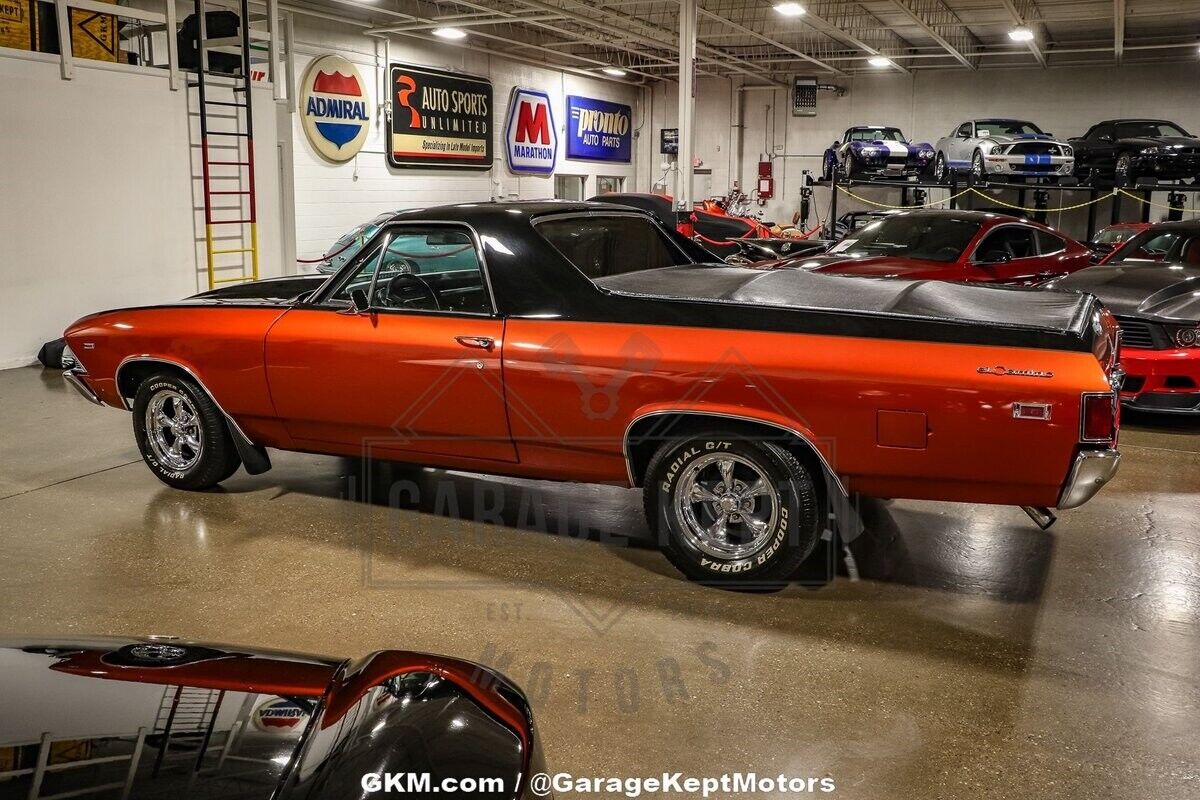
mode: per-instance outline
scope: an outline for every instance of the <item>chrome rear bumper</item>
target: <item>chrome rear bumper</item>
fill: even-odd
[[[1078,507],[1090,500],[1116,474],[1120,461],[1120,452],[1114,449],[1087,451],[1078,453],[1059,500],[1057,509],[1070,509]]]
[[[72,368],[64,372],[63,376],[66,382],[75,389],[84,397],[91,402],[98,405],[103,405],[102,401],[99,397],[82,379]]]

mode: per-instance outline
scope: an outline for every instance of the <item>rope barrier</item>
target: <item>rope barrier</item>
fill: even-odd
[[[941,204],[965,195],[973,190],[969,188],[950,196],[934,202],[920,205],[895,205],[880,203],[863,198],[855,194],[840,184],[836,187],[845,194],[852,198],[868,205],[884,208],[897,210],[901,210],[921,208],[932,208]]]
[[[360,239],[356,238],[334,253],[330,253],[316,259],[296,259],[297,263],[306,264],[317,263],[321,263],[331,259],[344,252],[352,246],[360,243]]]
[[[1115,190],[1125,195],[1144,204],[1172,211],[1179,211],[1194,214],[1200,213],[1200,210],[1195,209],[1177,208],[1170,205],[1166,205],[1149,200],[1128,191],[1122,188]]]
[[[1116,190],[1108,194],[1099,196],[1089,201],[1073,205],[1053,208],[1045,208],[1027,207],[1009,203],[987,194],[971,186],[969,191],[986,200],[1008,208],[1031,212],[1059,212],[1079,209],[1111,198],[1116,194]]]

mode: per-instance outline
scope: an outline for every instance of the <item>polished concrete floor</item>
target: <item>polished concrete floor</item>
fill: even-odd
[[[385,647],[434,651],[497,664],[531,695],[551,768],[578,774],[652,775],[667,770],[701,776],[733,771],[833,777],[839,798],[958,797],[1198,798],[1200,782],[1200,423],[1127,419],[1122,473],[1098,498],[1043,534],[1016,509],[910,502],[867,502],[868,532],[852,544],[853,562],[833,582],[762,595],[727,593],[688,584],[648,545],[636,493],[618,489],[502,480],[281,453],[272,472],[253,478],[240,473],[217,492],[189,494],[160,485],[138,459],[127,413],[88,405],[52,373],[30,368],[0,372],[0,606],[4,633],[171,633],[193,638],[350,656]]]

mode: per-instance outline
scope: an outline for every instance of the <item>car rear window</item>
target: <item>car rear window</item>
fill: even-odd
[[[536,231],[587,277],[592,280],[625,273],[693,263],[659,228],[648,219],[639,215],[614,215],[560,216],[542,220],[535,225]]]

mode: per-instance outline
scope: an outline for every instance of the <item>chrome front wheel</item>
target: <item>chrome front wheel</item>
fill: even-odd
[[[731,454],[708,454],[692,462],[679,478],[675,512],[680,520],[685,542],[695,549],[712,557],[724,559],[742,559],[753,555],[767,543],[779,520],[780,504],[778,491],[771,483],[766,470],[748,458]]]
[[[134,434],[145,463],[161,481],[176,488],[194,490],[211,488],[232,475],[241,463],[224,414],[209,395],[193,378],[172,372],[150,374],[138,386],[132,409]]]
[[[204,442],[204,433],[196,410],[189,399],[179,392],[172,389],[160,389],[152,395],[145,409],[145,422],[149,445],[155,455],[167,468],[179,472],[184,472],[196,464],[203,454]]]

